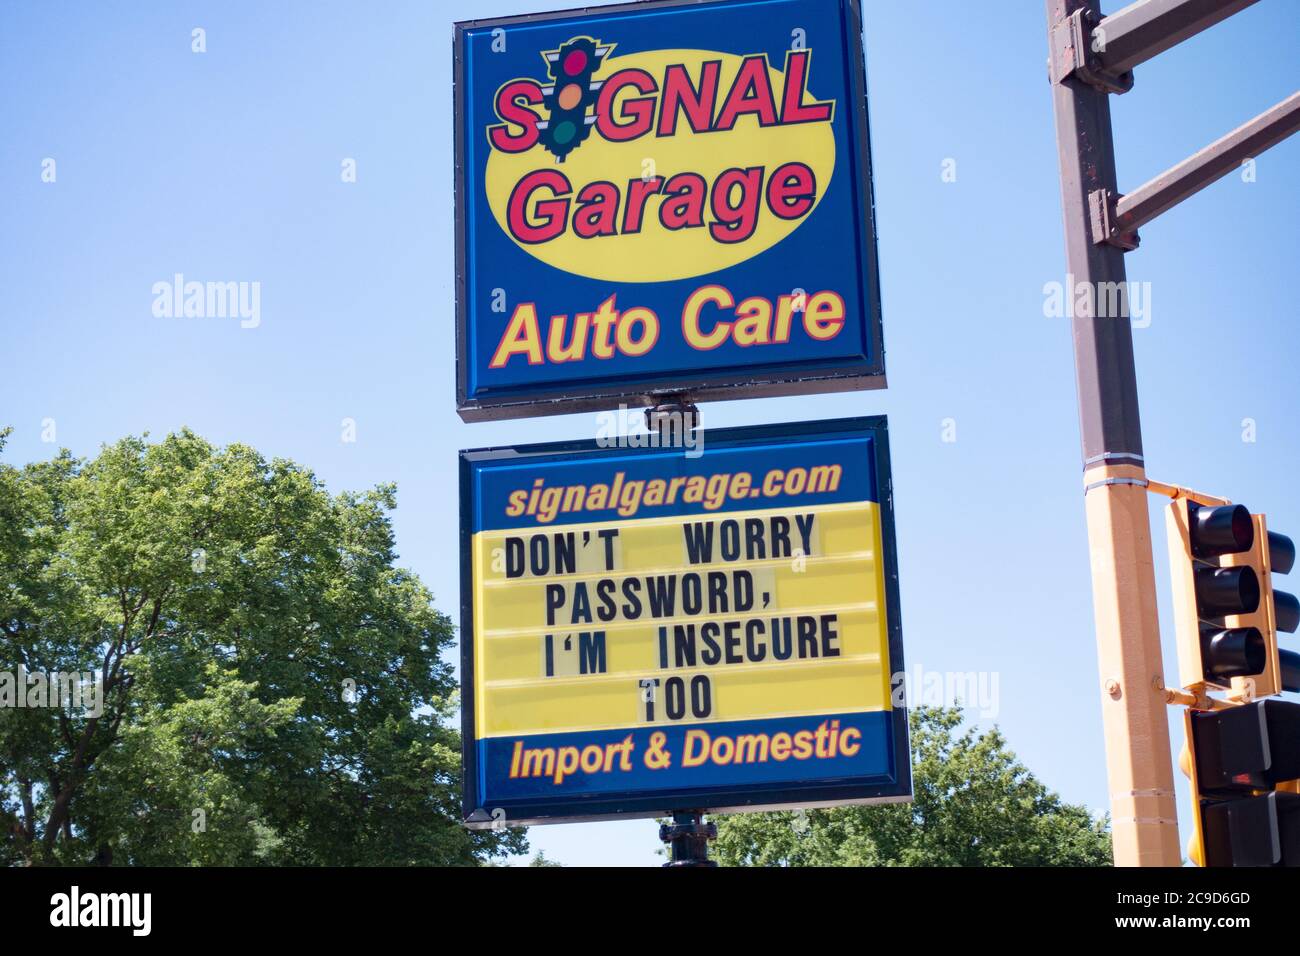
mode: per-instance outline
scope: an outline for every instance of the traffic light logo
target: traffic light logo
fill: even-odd
[[[538,126],[541,145],[561,162],[589,136],[595,117],[588,112],[595,103],[602,83],[593,79],[594,74],[613,47],[587,37],[576,37],[563,44],[556,50],[542,53],[549,66],[550,85],[542,87],[543,103],[548,115]]]

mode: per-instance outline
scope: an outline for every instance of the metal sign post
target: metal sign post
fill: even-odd
[[[670,859],[663,865],[670,868],[716,867],[718,863],[708,858],[708,842],[718,836],[716,824],[704,822],[701,812],[674,813],[672,824],[660,825],[660,839],[669,847]]]
[[[1136,228],[1300,127],[1300,93],[1290,98],[1125,197],[1118,190],[1108,97],[1133,88],[1133,67],[1250,5],[1255,0],[1141,0],[1103,19],[1096,0],[1046,0],[1052,84],[1061,175],[1068,271],[1076,287],[1066,291],[1076,302],[1073,329],[1102,701],[1116,864],[1179,866],[1180,860],[1155,589],[1133,345],[1128,315],[1124,252],[1138,247]],[[1119,303],[1119,314],[1107,314],[1106,303]]]

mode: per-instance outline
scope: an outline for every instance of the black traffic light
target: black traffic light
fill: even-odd
[[[588,137],[595,116],[588,116],[588,109],[595,103],[601,83],[592,77],[611,47],[601,47],[591,38],[577,37],[561,45],[558,50],[546,53],[552,84],[543,88],[543,103],[548,111],[547,119],[538,125],[542,146],[561,161]]]
[[[1283,689],[1300,689],[1300,655],[1278,650],[1277,631],[1293,632],[1300,624],[1300,603],[1292,594],[1272,589],[1271,573],[1289,573],[1295,562],[1295,547],[1289,538],[1266,530],[1264,515],[1253,515],[1243,505],[1203,505],[1181,497],[1170,504],[1168,519],[1172,578],[1174,583],[1181,684],[1192,691],[1231,690],[1238,700],[1269,696]]]
[[[1192,782],[1195,807],[1193,836],[1188,848],[1191,859],[1201,866],[1300,866],[1300,756],[1300,704],[1273,698],[1211,711],[1186,711],[1187,744],[1180,763]]]
[[[1251,515],[1255,530],[1253,546],[1244,552],[1224,554],[1218,561],[1226,571],[1248,573],[1256,578],[1259,599],[1255,609],[1225,619],[1228,627],[1257,629],[1262,635],[1264,648],[1262,665],[1254,674],[1240,675],[1252,682],[1248,690],[1240,681],[1232,685],[1246,699],[1271,696],[1283,691],[1300,691],[1300,654],[1279,647],[1279,632],[1294,633],[1300,625],[1300,601],[1293,594],[1273,589],[1272,574],[1288,574],[1295,565],[1295,546],[1290,538],[1268,530],[1264,515]]]

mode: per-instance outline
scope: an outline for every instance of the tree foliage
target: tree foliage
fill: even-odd
[[[720,819],[714,856],[724,865],[797,866],[1108,866],[1112,860],[1107,822],[1095,820],[1085,807],[1065,804],[1020,763],[997,728],[984,733],[965,727],[959,709],[922,707],[910,711],[914,798],[913,803],[726,816]]]
[[[157,443],[127,437],[85,461],[67,454],[20,468],[0,464],[0,672],[95,672],[103,678],[104,707],[98,717],[81,708],[0,708],[0,864],[469,864],[526,848],[519,831],[471,833],[459,826],[460,739],[447,720],[456,707],[453,677],[443,658],[454,630],[417,577],[397,567],[389,512],[396,506],[393,486],[331,496],[311,472],[285,459],[268,460],[241,443],[218,449],[186,429]]]

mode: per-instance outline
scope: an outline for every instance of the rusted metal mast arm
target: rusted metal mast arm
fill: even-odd
[[[1130,249],[1136,244],[1132,235],[1140,227],[1238,167],[1245,160],[1256,156],[1300,129],[1300,90],[1278,104],[1138,188],[1113,200],[1103,229],[1094,229],[1094,241],[1106,242]]]
[[[1258,0],[1140,0],[1102,19],[1092,32],[1101,69],[1110,74],[1123,74],[1188,38],[1216,24],[1251,5]]]

